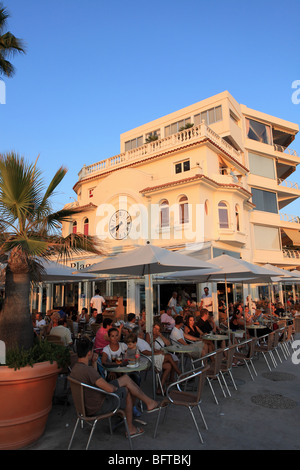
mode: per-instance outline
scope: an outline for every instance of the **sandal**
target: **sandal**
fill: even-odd
[[[130,433],[130,438],[133,438],[143,435],[145,431],[144,430],[144,429],[138,427],[135,429],[137,429],[135,433],[131,434]],[[128,434],[126,432],[126,438],[128,438]]]

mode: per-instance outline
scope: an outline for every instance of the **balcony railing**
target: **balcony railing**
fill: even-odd
[[[296,151],[292,149],[284,147],[280,145],[276,144],[274,144],[274,147],[275,151],[276,151],[288,154],[293,156],[298,157],[298,155]]]
[[[286,258],[295,259],[299,260],[300,258],[300,251],[295,250],[283,249],[283,257]]]
[[[287,222],[296,223],[300,224],[300,217],[298,216],[290,215],[285,213],[281,213],[280,211],[280,220]]]
[[[279,186],[282,186],[287,188],[299,190],[299,186],[298,183],[294,182],[289,180],[283,179],[278,178],[277,181]]]
[[[191,144],[194,142],[208,138],[222,150],[238,161],[241,164],[243,164],[242,156],[242,152],[236,150],[227,142],[216,133],[203,122],[200,125],[189,128],[156,141],[150,142],[134,149],[98,162],[94,164],[87,166],[84,165],[79,174],[79,180],[89,176],[94,173],[100,173],[121,167],[128,164],[142,160],[147,157],[150,157],[161,152],[178,148],[186,144]]]

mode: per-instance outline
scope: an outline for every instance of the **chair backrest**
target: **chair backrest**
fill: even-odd
[[[274,346],[275,335],[277,330],[274,331],[270,333],[269,332],[267,344],[267,349],[268,351],[272,349]]]
[[[68,379],[70,386],[73,400],[76,411],[78,416],[82,416],[84,419],[86,416],[85,404],[84,399],[84,389],[81,383],[78,381],[69,376]]]
[[[56,344],[65,346],[65,344],[61,337],[57,335],[48,335],[47,337],[46,335],[46,340],[49,342]]]
[[[295,333],[300,333],[300,317],[295,317],[294,319],[294,323]]]
[[[222,360],[224,356],[224,349],[220,349],[215,352],[214,359],[212,363],[212,365],[210,369],[211,370],[210,375],[215,375],[219,374],[221,368]]]
[[[236,350],[236,344],[233,345],[225,349],[224,352],[226,352],[226,366],[228,369],[232,366],[234,354]]]
[[[199,402],[201,398],[202,393],[205,382],[206,377],[206,373],[209,368],[209,366],[206,366],[206,367],[202,369],[197,372],[198,375],[197,380],[197,387],[196,396],[197,402]]]
[[[293,325],[288,325],[287,330],[286,341],[289,341],[291,338],[293,330]]]

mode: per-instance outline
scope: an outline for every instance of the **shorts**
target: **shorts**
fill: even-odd
[[[127,388],[125,387],[119,387],[119,385],[118,380],[114,380],[109,383],[119,388],[114,392],[120,399],[120,409],[125,409],[126,405]],[[101,408],[101,414],[106,413],[113,411],[116,407],[117,405],[117,401],[115,397],[108,395],[106,395],[105,399]]]

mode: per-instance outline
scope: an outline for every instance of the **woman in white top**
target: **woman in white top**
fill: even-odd
[[[124,355],[127,349],[127,345],[125,343],[119,342],[120,337],[119,332],[117,328],[111,328],[108,332],[109,345],[105,346],[103,349],[102,356],[101,360],[104,365],[108,362],[112,362],[114,357],[116,358],[119,356]]]

